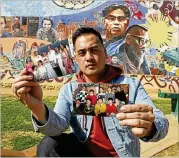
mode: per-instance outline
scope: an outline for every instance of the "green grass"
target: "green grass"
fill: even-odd
[[[3,95],[5,96],[1,96],[1,138],[2,136],[1,144],[1,148],[6,149],[21,150],[26,149],[33,146],[38,144],[43,136],[43,135],[39,133],[35,133],[32,125],[31,118],[31,112],[19,101],[14,97],[12,96]],[[44,97],[44,102],[49,108],[53,109],[56,101],[57,97]]]
[[[38,144],[43,136],[42,134],[34,132],[31,120],[30,110],[29,110],[19,101],[14,97],[12,96],[3,95],[2,97],[1,95],[1,138],[2,136],[1,143],[1,148],[5,149],[16,150],[23,150],[36,145]],[[170,114],[171,110],[170,109],[170,99],[165,99],[159,98],[161,99],[157,99],[153,100],[156,106],[166,114]],[[57,97],[45,97],[44,99],[44,103],[49,106],[52,110],[53,109],[56,102]]]

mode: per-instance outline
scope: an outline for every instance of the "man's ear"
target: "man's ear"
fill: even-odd
[[[127,44],[130,45],[131,41],[131,35],[127,34],[125,38]]]

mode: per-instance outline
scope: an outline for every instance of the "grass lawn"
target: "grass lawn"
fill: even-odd
[[[12,96],[2,95],[4,96],[1,96],[1,142],[1,148],[5,149],[14,150],[23,150],[31,147],[37,145],[43,136],[43,135],[39,133],[35,133],[32,126],[31,119],[30,111],[20,102],[14,97]],[[157,99],[153,100],[156,106],[164,112],[164,114],[170,114],[171,110],[170,109],[170,103],[171,103],[170,99],[165,99],[159,98],[161,99]],[[52,110],[54,106],[57,98],[57,97],[45,97],[43,102],[47,104]]]

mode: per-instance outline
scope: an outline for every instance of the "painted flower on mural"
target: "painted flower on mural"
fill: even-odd
[[[53,0],[54,3],[59,6],[67,9],[75,9],[73,10],[78,9],[84,8],[88,6],[94,2],[94,0],[67,0],[69,1],[65,0]]]

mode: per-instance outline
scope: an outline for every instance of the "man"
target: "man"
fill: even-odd
[[[4,31],[6,24],[6,20],[5,16],[1,16],[0,19],[0,38],[11,37],[12,37],[9,33]]]
[[[95,115],[98,116],[106,116],[106,112],[105,114],[106,110],[106,104],[104,103],[102,98],[98,98],[97,100],[97,104],[95,104],[94,109]]]
[[[23,27],[21,26],[20,21],[20,17],[14,17],[14,22],[11,24],[10,28],[10,32],[13,36],[14,37],[24,37],[26,33],[25,32]]]
[[[113,99],[112,98],[108,98],[108,104],[106,106],[106,111],[105,112],[107,116],[110,116],[111,113],[117,114],[118,112],[116,107],[113,103]]]
[[[58,38],[58,34],[57,32],[53,27],[52,29],[53,23],[53,21],[51,19],[45,18],[42,20],[42,28],[41,28],[37,31],[36,38],[42,40],[48,41],[53,43],[58,40],[59,36]]]
[[[92,105],[95,105],[97,102],[97,97],[94,93],[94,90],[92,88],[89,92],[89,93],[86,98],[90,98],[92,101]]]
[[[130,14],[130,13],[129,9],[125,6],[116,4],[113,4],[103,9],[102,13],[103,11],[105,30],[106,28],[106,37],[107,41],[105,44],[108,56],[113,56],[113,55],[117,56],[121,54],[120,49],[121,45],[125,42],[126,31],[129,26]],[[144,56],[143,61],[144,68],[145,66],[144,74],[151,74],[147,61],[146,56]],[[119,59],[120,61],[120,58]]]
[[[39,84],[33,81],[33,76],[27,74],[25,70],[21,72],[21,75],[14,80],[12,88],[17,97],[31,110],[33,116],[32,118],[35,129],[48,136],[44,137],[37,149],[37,156],[45,157],[48,156],[54,157],[55,156],[75,156],[79,157],[81,156],[85,157],[89,156],[104,156],[102,157],[114,156],[125,157],[123,156],[140,157],[140,144],[138,138],[142,139],[144,141],[158,141],[166,136],[168,129],[168,122],[161,111],[155,107],[152,101],[138,81],[132,78],[126,77],[121,75],[122,71],[118,68],[109,65],[105,65],[106,52],[100,33],[91,28],[78,28],[73,35],[73,43],[75,51],[75,58],[79,66],[80,70],[77,76],[77,82],[98,83],[130,84],[130,101],[131,105],[125,105],[121,108],[121,112],[116,115],[116,118],[108,117],[85,116],[81,115],[75,116],[71,114],[73,102],[72,95],[75,88],[76,90],[76,84],[69,83],[64,85],[61,89],[54,111],[50,110],[42,101],[43,94]],[[72,133],[68,134],[63,133],[71,124]],[[121,128],[121,126],[125,126],[127,128]]]
[[[113,66],[118,67],[122,69],[123,69],[123,67],[120,63],[119,65],[119,61],[117,60],[119,60],[117,56],[115,55],[114,54],[111,58],[111,62],[109,64]]]
[[[128,29],[127,34],[125,38],[125,42],[119,49],[120,54],[117,54],[119,61],[120,64],[123,65],[124,69],[124,73],[133,74],[146,74],[150,75],[151,73],[147,61],[145,61],[146,57],[146,47],[147,43],[151,44],[150,43],[147,31],[147,29],[141,26],[137,25],[133,25]]]
[[[76,99],[76,102],[72,103],[74,104],[74,110],[76,114],[81,114],[85,113],[83,112],[84,110],[84,106],[85,106],[83,102],[82,104],[80,99]]]
[[[111,56],[118,53],[118,49],[123,42],[124,42],[124,38],[126,33],[126,31],[129,25],[130,13],[129,9],[125,6],[116,4],[111,4],[113,5],[108,6],[102,10],[103,15],[104,19],[104,24],[106,32],[105,31],[107,41],[105,44],[105,46],[107,50],[108,55]]]
[[[95,115],[94,110],[94,105],[92,105],[92,99],[91,98],[87,98],[86,101],[86,103],[84,109],[85,114],[90,115]]]

